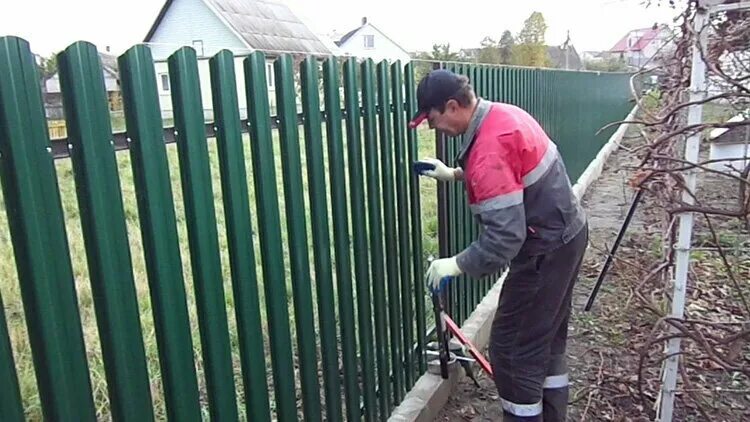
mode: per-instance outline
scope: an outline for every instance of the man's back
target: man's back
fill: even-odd
[[[482,101],[474,119],[482,119],[476,123],[476,131],[465,135],[475,137],[462,158],[469,204],[480,210],[487,200],[522,196],[527,230],[526,239],[520,253],[526,255],[534,255],[552,250],[571,240],[585,224],[584,213],[573,193],[564,165],[555,145],[532,116],[516,106],[499,103],[489,103]]]

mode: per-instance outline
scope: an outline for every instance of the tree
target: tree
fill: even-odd
[[[534,12],[526,20],[522,29],[516,39],[518,43],[513,49],[513,63],[518,65],[543,67],[549,66],[550,62],[547,53],[547,48],[545,44],[545,34],[547,29],[547,25],[541,12]]]
[[[458,61],[458,53],[450,51],[450,43],[447,44],[433,44],[433,50],[429,58],[429,59],[437,61]]]
[[[482,41],[480,50],[477,58],[479,63],[501,64],[501,58],[500,49],[498,43],[493,39],[489,37],[485,37]]]
[[[39,70],[39,75],[42,81],[45,81],[54,75],[57,71],[57,52],[49,57],[39,56],[38,68]]]
[[[498,45],[500,57],[500,63],[504,64],[508,64],[512,63],[513,48],[515,44],[515,40],[513,36],[509,30],[505,30],[502,35]]]
[[[446,44],[433,44],[432,53],[420,53],[416,55],[416,58],[421,60],[415,62],[414,67],[415,83],[417,83],[433,69],[433,63],[429,62],[461,61],[457,52],[450,52],[450,43]]]
[[[533,12],[526,20],[522,29],[517,38],[518,38],[519,44],[544,45],[545,41],[545,36],[547,28],[548,28],[542,13],[538,12]]]
[[[611,57],[606,59],[597,61],[590,60],[585,61],[584,65],[586,70],[598,71],[613,72],[620,72],[628,70],[628,66],[623,58]]]

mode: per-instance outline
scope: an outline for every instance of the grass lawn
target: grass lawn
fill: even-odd
[[[109,419],[106,383],[90,285],[72,167],[69,158],[55,162],[69,243],[95,401],[99,419]],[[42,416],[18,280],[15,266],[6,213],[0,211],[0,225],[7,228],[0,231],[0,291],[8,324],[27,420],[42,420]],[[155,332],[138,218],[138,212],[129,153],[125,151],[117,154],[121,188],[127,223],[134,275],[156,416],[159,420],[166,418],[159,366]],[[189,248],[176,145],[172,144],[167,147],[188,303],[204,417],[208,417],[194,293],[190,264]],[[240,411],[243,415],[243,390],[241,386],[240,364],[224,216],[217,148],[215,140],[209,139],[209,149],[225,294]],[[423,255],[437,254],[437,229],[436,182],[423,178],[421,183]],[[286,241],[283,189],[278,134],[274,133],[276,157],[276,167],[283,237]],[[434,134],[426,128],[419,131],[419,157],[434,156]],[[245,152],[253,225],[257,229],[249,141],[246,135]],[[312,266],[312,237],[310,233],[310,207],[306,196],[307,227],[311,270]],[[262,284],[260,252],[257,233],[254,235],[258,278]],[[293,318],[292,292],[287,258],[287,286],[290,315]],[[261,314],[265,318],[264,290],[260,284]],[[113,130],[123,130],[122,120],[113,119]],[[302,165],[305,166],[303,143],[302,148]],[[4,200],[0,194],[0,203],[4,209]],[[329,188],[329,219],[330,223],[330,192]],[[315,287],[310,287],[315,299]],[[294,332],[294,324],[290,320],[290,326]],[[321,220],[316,215],[316,225]]]

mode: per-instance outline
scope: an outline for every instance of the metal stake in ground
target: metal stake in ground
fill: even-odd
[[[449,357],[448,332],[445,325],[445,315],[443,309],[442,310],[441,296],[443,289],[437,288],[439,289],[431,289],[431,292],[433,307],[435,314],[436,332],[439,349],[439,357],[441,372],[441,377],[444,379],[448,379],[448,363]]]
[[[632,200],[629,210],[621,228],[615,241],[600,272],[595,285],[591,292],[584,310],[588,312],[591,308],[606,275],[622,240],[637,207],[641,200],[644,191],[642,189],[638,189]]]

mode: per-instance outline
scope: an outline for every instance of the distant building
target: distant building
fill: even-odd
[[[273,61],[279,54],[288,53],[302,55],[328,56],[332,53],[325,43],[298,18],[287,5],[278,0],[167,0],[144,40],[151,49],[154,58],[162,115],[169,118],[172,113],[171,90],[167,58],[184,45],[194,48],[198,57],[203,107],[207,118],[211,119],[212,103],[210,84],[209,58],[225,48],[235,54],[235,68],[237,72],[237,90],[239,98],[245,98],[245,80],[242,71],[242,62],[247,55],[256,50],[264,51],[267,55],[266,72],[269,95],[272,111],[275,107],[275,87],[273,67]],[[241,115],[246,116],[245,101],[241,101]]]
[[[338,37],[334,41],[341,55],[350,56],[361,58],[370,58],[377,62],[387,60],[392,63],[399,59],[403,64],[408,63],[411,59],[411,55],[407,51],[391,38],[375,26],[365,17],[362,17],[360,26],[351,30],[342,36]],[[337,36],[334,32],[333,36]]]
[[[732,167],[739,173],[750,164],[750,120],[741,113],[728,121],[730,122],[743,122],[747,125],[730,128],[719,128],[712,130],[709,137],[710,147],[709,160],[725,160],[727,161],[714,162],[710,164],[710,168],[721,171],[729,171]]]
[[[100,52],[99,56],[102,66],[102,71],[109,102],[109,106],[110,110],[121,110],[122,106],[121,100],[117,59],[115,56]],[[57,72],[44,81],[44,98],[46,117],[51,120],[58,120],[64,118],[59,72]]]
[[[547,54],[550,61],[551,67],[559,69],[575,70],[579,70],[583,69],[583,64],[581,59],[574,46],[570,44],[566,46],[547,46]]]
[[[672,33],[667,25],[654,25],[653,27],[633,30],[630,31],[622,38],[608,51],[611,56],[624,59],[629,66],[638,67],[652,67],[657,65],[656,56],[670,50],[672,46]]]

